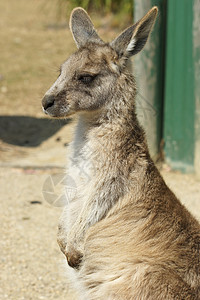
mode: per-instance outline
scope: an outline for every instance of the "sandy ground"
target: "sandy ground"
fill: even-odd
[[[64,258],[58,247],[56,240],[57,224],[62,209],[50,204],[47,198],[43,193],[49,178],[54,178],[56,174],[62,174],[67,159],[66,154],[73,130],[74,121],[69,119],[64,122],[47,120],[43,115],[41,109],[41,99],[43,94],[55,79],[57,75],[55,71],[68,55],[75,49],[73,41],[65,23],[56,23],[54,0],[45,1],[41,0],[34,1],[20,0],[0,0],[0,10],[1,42],[4,41],[1,45],[0,76],[0,186],[1,193],[0,204],[0,217],[1,221],[0,232],[0,299],[18,300],[23,299],[41,299],[76,300],[75,292],[71,288],[63,267],[64,263]],[[165,164],[162,168],[162,174],[171,188],[195,216],[200,219],[200,181],[193,175],[188,175],[172,172]],[[53,191],[57,196],[62,187],[58,184]],[[109,32],[104,31],[104,35],[109,38]]]
[[[44,184],[50,175],[54,175],[63,171],[59,169],[47,169],[43,170],[33,169],[15,168],[9,167],[5,168],[1,167],[0,172],[1,202],[0,200],[1,223],[0,232],[1,239],[0,246],[0,299],[27,299],[48,299],[71,300],[76,299],[74,291],[70,289],[69,281],[65,275],[63,264],[64,258],[58,247],[56,240],[56,236],[58,219],[62,209],[51,205],[44,198],[42,192],[44,189]],[[192,175],[185,175],[178,173],[171,172],[163,169],[162,173],[170,187],[171,187],[193,214],[200,219],[200,185],[198,180]]]
[[[56,240],[57,224],[61,209],[50,205],[45,201],[42,195],[42,187],[47,177],[57,170],[46,170],[45,172],[40,170],[28,170],[8,168],[0,168],[1,199],[0,203],[1,221],[0,234],[1,238],[0,247],[0,283],[0,299],[18,300],[19,299],[75,299],[73,293],[70,289],[68,281],[64,273],[64,258],[59,249]]]

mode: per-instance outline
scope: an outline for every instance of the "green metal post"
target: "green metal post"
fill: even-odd
[[[195,107],[195,153],[194,158],[195,170],[196,174],[200,176],[200,24],[200,1],[198,0],[194,0],[193,9],[193,47],[194,69],[194,85]]]
[[[193,0],[168,0],[167,5],[167,26],[166,49],[166,69],[165,92],[164,123],[165,156],[166,160],[174,169],[178,169],[185,172],[190,172],[194,170],[194,150],[195,136],[194,127],[195,107],[194,84],[194,68],[193,45]]]
[[[134,17],[135,21],[139,20],[142,17],[155,5],[159,7],[159,13],[152,33],[144,49],[134,57],[134,74],[136,77],[138,87],[137,106],[137,112],[141,125],[144,127],[147,134],[147,139],[151,155],[155,160],[158,156],[160,143],[162,136],[163,101],[164,79],[164,63],[165,41],[165,12],[166,0],[134,0]]]

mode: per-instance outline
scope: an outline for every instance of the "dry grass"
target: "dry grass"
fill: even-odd
[[[35,0],[31,1],[21,0],[17,1],[13,0],[6,1],[0,0],[1,50],[0,72],[1,76],[0,87],[0,96],[1,114],[33,115],[35,116],[42,115],[40,101],[43,94],[55,79],[57,75],[57,68],[75,48],[72,38],[66,24],[56,22],[56,1],[50,0],[46,1],[42,0],[37,1]]]

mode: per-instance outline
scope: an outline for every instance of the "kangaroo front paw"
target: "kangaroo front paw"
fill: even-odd
[[[69,266],[73,268],[78,269],[82,260],[83,255],[81,251],[76,249],[75,247],[71,245],[67,245],[67,243],[66,239],[60,236],[59,236],[57,240],[61,250],[66,257],[68,262]]]
[[[67,263],[68,261],[69,266],[75,269],[79,269],[80,265],[81,264],[83,255],[82,252],[76,249],[72,246],[68,247],[66,247],[65,254],[65,255],[67,259]]]

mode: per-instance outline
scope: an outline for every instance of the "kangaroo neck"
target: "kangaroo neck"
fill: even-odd
[[[78,142],[80,151],[83,147],[88,146],[93,153],[95,153],[95,156],[103,156],[105,161],[107,159],[113,160],[113,157],[119,156],[123,159],[127,160],[130,155],[136,159],[142,157],[148,156],[148,150],[143,130],[140,126],[136,118],[134,111],[131,111],[127,109],[127,114],[119,113],[113,116],[113,112],[105,114],[105,113],[101,115],[99,112],[92,112],[88,113],[80,114],[75,134],[75,138]]]

